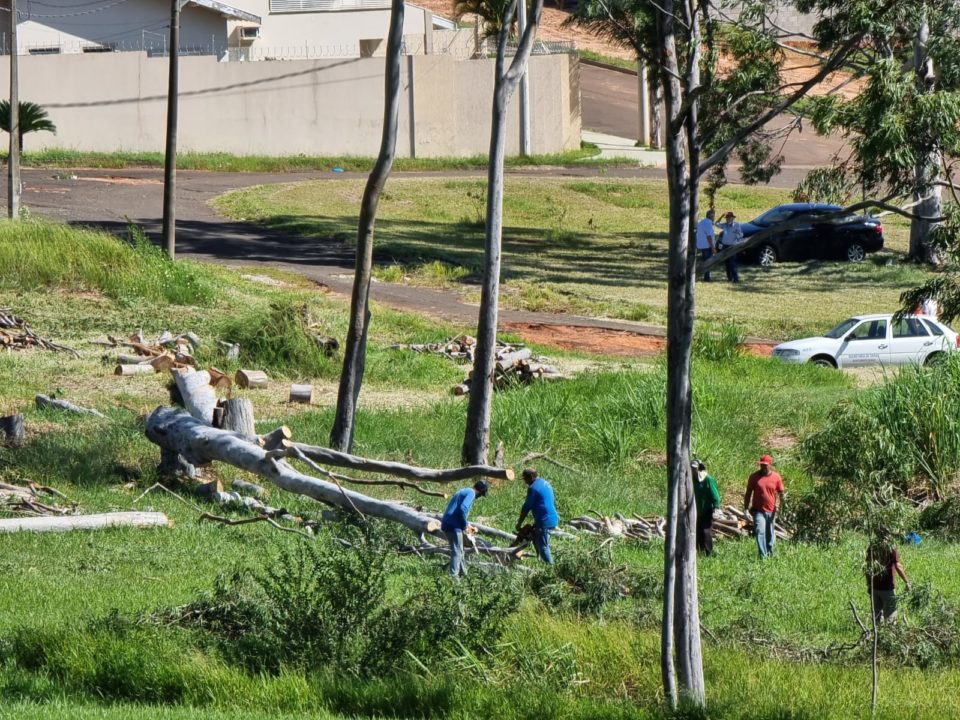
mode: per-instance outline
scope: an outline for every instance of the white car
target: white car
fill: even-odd
[[[952,329],[928,315],[904,315],[896,319],[893,314],[874,314],[849,318],[822,336],[791,341],[775,346],[773,356],[790,363],[803,363],[808,362],[826,367],[843,368],[879,365],[929,364],[958,349],[958,335]]]

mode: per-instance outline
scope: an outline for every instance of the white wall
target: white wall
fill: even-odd
[[[379,147],[383,108],[383,58],[244,63],[218,63],[213,56],[181,58],[178,148],[182,151],[225,152],[243,155],[376,155]],[[23,56],[20,61],[20,97],[43,105],[58,128],[58,134],[37,133],[26,136],[25,149],[60,148],[93,151],[163,151],[168,61],[139,52],[77,55]],[[484,155],[488,152],[494,60],[457,61],[448,56],[408,56],[403,59],[402,97],[399,125],[398,155],[427,157]],[[550,153],[579,147],[580,127],[577,59],[564,54],[531,58],[532,152]],[[514,97],[510,109],[507,152],[519,152],[518,101]],[[8,91],[9,59],[0,57],[0,98]]]

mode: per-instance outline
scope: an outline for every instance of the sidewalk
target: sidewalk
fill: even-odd
[[[648,149],[644,147],[636,147],[636,139],[624,138],[589,130],[581,130],[582,141],[591,143],[600,147],[600,157],[604,159],[615,159],[635,161],[640,167],[666,168],[665,152]]]

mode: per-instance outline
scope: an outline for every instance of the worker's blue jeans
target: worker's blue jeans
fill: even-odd
[[[754,530],[759,554],[761,558],[769,556],[773,554],[775,539],[775,512],[765,512],[755,509],[751,511],[754,522]]]
[[[546,564],[551,565],[553,564],[551,552],[549,544],[550,534],[554,528],[534,528],[533,541],[537,554]]]
[[[464,562],[463,543],[463,530],[455,529],[456,530],[444,531],[450,546],[450,563],[449,572],[452,577],[456,578],[461,575],[466,576],[467,570]]]

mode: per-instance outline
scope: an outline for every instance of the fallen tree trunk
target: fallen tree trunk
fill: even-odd
[[[7,532],[62,532],[74,530],[93,530],[117,527],[169,527],[173,525],[163,513],[153,512],[129,512],[120,512],[73,516],[36,517],[0,519],[0,533]]]
[[[436,519],[399,504],[370,498],[337,485],[298,472],[283,460],[277,460],[261,447],[231,432],[214,428],[179,410],[161,407],[153,411],[146,422],[146,436],[168,453],[180,455],[190,465],[202,465],[218,460],[268,479],[286,491],[308,496],[344,510],[398,522],[418,533],[436,533],[441,525]]]
[[[485,465],[473,465],[450,469],[432,469],[415,467],[397,462],[368,459],[318,446],[313,446],[301,443],[291,444],[310,459],[320,464],[344,467],[367,472],[382,473],[413,480],[419,480],[444,483],[480,477],[487,477],[506,480],[513,480],[515,476],[513,470]]]

